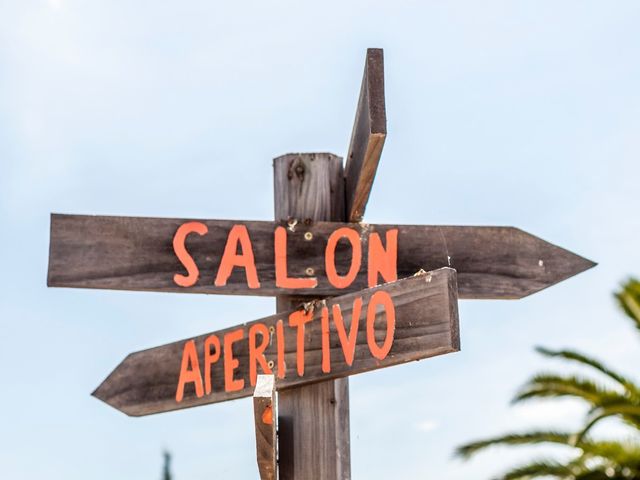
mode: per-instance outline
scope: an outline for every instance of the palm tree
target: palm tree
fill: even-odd
[[[565,360],[588,368],[594,374],[594,378],[577,375],[564,375],[543,373],[533,376],[514,397],[513,404],[535,399],[568,397],[581,400],[590,407],[581,429],[576,432],[563,432],[548,430],[511,434],[474,442],[458,447],[456,451],[456,456],[466,459],[487,448],[499,445],[511,446],[544,444],[557,445],[569,450],[572,455],[568,461],[558,461],[550,459],[535,460],[527,464],[514,468],[498,477],[499,480],[527,480],[545,477],[566,480],[640,480],[640,386],[632,380],[610,369],[600,362],[588,356],[572,350],[552,350],[537,347],[538,352],[544,356]],[[621,308],[634,323],[635,327],[640,331],[640,282],[631,278],[614,295]],[[630,438],[614,441],[601,441],[590,438],[590,432],[594,426],[604,420],[613,417],[632,427]]]

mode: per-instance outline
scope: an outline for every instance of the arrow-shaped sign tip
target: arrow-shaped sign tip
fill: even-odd
[[[114,391],[113,385],[117,385],[121,383],[117,381],[119,378],[128,376],[122,367],[132,362],[135,364],[135,353],[127,356],[90,395],[95,398],[120,411],[131,417],[138,417],[142,414],[130,409],[126,398],[128,391]]]
[[[526,236],[533,237],[534,241],[530,245],[531,249],[529,253],[530,259],[537,262],[536,269],[539,269],[537,281],[531,283],[529,287],[531,291],[524,293],[524,296],[537,292],[567,279],[592,268],[596,266],[596,262],[581,256],[571,251],[553,244],[519,229],[520,237],[524,244],[528,243],[525,239]]]

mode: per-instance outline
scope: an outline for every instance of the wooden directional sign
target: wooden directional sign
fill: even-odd
[[[94,392],[95,396],[129,415],[140,416],[229,400],[252,395],[258,373],[275,374],[277,389],[282,389],[360,373],[459,350],[456,277],[454,269],[444,268],[370,289],[308,304],[297,310],[278,314],[231,328],[131,354],[124,360]]]
[[[216,294],[336,296],[411,275],[417,271],[451,267],[458,270],[459,298],[522,298],[592,267],[595,263],[513,227],[408,226],[396,225],[349,224],[292,220],[288,223],[91,216],[55,215],[51,216],[51,234],[48,286]]]

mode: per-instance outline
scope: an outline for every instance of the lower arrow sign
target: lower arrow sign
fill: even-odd
[[[429,272],[422,272],[406,279],[327,300],[311,302],[294,311],[281,313],[235,327],[131,354],[121,363],[95,391],[93,395],[129,415],[140,416],[251,396],[259,373],[274,373],[278,390],[280,389],[356,374],[459,350],[456,271],[449,267]]]

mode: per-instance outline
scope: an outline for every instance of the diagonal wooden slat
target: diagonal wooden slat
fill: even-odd
[[[345,170],[347,221],[358,222],[362,220],[375,176],[387,133],[384,85],[384,70],[383,49],[370,48],[367,52],[364,72],[349,148]]]

